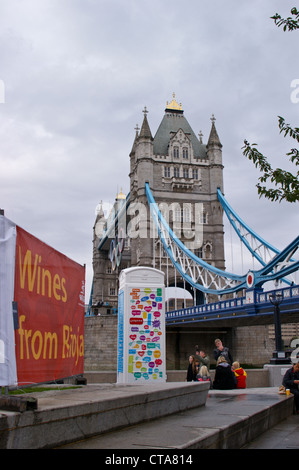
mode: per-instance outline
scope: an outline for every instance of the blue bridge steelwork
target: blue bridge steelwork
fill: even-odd
[[[207,294],[215,294],[220,295],[234,293],[247,288],[261,288],[264,283],[271,281],[285,281],[285,277],[299,270],[299,260],[294,259],[294,255],[298,249],[299,245],[299,235],[281,252],[265,242],[262,238],[257,236],[246,224],[243,223],[239,217],[238,222],[240,226],[239,230],[234,222],[234,227],[238,232],[241,240],[251,252],[262,264],[262,268],[257,270],[253,270],[244,275],[239,275],[219,269],[209,264],[189,250],[174,233],[165,220],[153,196],[148,183],[145,183],[145,189],[152,216],[165,251],[177,271],[192,287],[201,291]],[[263,260],[261,256],[257,252],[261,246],[269,251],[273,253],[268,260]],[[218,198],[224,206],[225,200],[218,189]],[[247,235],[258,245],[255,248],[248,242]],[[247,231],[246,236],[241,233],[241,229]]]
[[[221,270],[209,264],[189,250],[174,233],[166,222],[154,198],[148,183],[146,181],[145,190],[152,218],[156,226],[158,234],[169,259],[176,270],[190,286],[203,292],[205,296],[212,294],[218,295],[218,298],[232,296],[233,298],[168,312],[166,316],[166,326],[182,327],[186,325],[207,325],[213,322],[237,325],[264,324],[273,323],[273,306],[269,299],[270,294],[274,292],[283,294],[283,301],[280,306],[281,323],[299,322],[299,288],[289,276],[299,270],[299,260],[295,258],[299,248],[299,235],[284,250],[279,251],[254,232],[239,216],[228,203],[219,189],[217,195],[225,213],[241,241],[251,254],[261,265],[260,269],[252,270],[245,274],[236,274]],[[98,245],[100,251],[119,223],[130,203],[130,193],[105,231]],[[269,281],[283,283],[289,287],[263,292],[262,286]],[[238,297],[244,291],[245,297]],[[91,292],[89,313],[92,300]]]
[[[203,305],[191,307],[170,311],[166,313],[166,326],[175,326],[179,327],[192,325],[197,327],[206,326],[212,322],[217,322],[220,327],[222,322],[226,326],[243,326],[260,324],[261,325],[273,323],[273,306],[270,301],[270,295],[274,293],[282,295],[283,300],[280,306],[281,320],[282,323],[299,322],[299,285],[273,290],[265,292],[256,290],[247,290],[245,297],[237,297]]]

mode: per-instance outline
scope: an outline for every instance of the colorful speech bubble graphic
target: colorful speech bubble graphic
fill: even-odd
[[[139,310],[134,309],[136,310],[132,310],[132,312],[131,312],[133,316],[138,315],[142,314],[141,313],[141,310],[137,309]]]
[[[142,325],[143,323],[143,319],[141,318],[130,318],[129,322],[131,323],[129,324]]]

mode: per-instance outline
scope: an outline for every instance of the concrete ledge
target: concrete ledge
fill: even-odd
[[[269,369],[265,368],[263,369],[246,369],[247,375],[247,388],[267,387],[277,385],[270,383]],[[112,371],[86,371],[83,376],[87,379],[87,383],[116,383],[117,377],[116,372]],[[167,370],[167,382],[186,382],[186,375],[187,371],[181,370]],[[214,379],[215,370],[210,370],[211,378]]]
[[[242,410],[235,411],[231,408],[231,422],[220,424],[217,430],[206,427],[207,435],[185,443],[179,448],[184,449],[240,449],[263,433],[267,431],[277,424],[291,415],[293,411],[293,399],[288,397],[280,397],[276,400],[273,400],[270,395],[266,394],[263,399],[257,394],[258,398],[252,397],[252,404],[247,402]],[[222,394],[215,391],[210,392],[214,395],[216,399],[225,398]],[[261,409],[256,405],[261,401]],[[244,392],[239,395],[242,400]],[[273,394],[275,398],[276,389]],[[227,408],[225,412],[230,412]]]
[[[88,385],[78,389],[45,392],[30,394],[38,400],[38,409],[21,413],[0,410],[0,448],[13,449],[26,449],[51,448],[74,441],[88,438],[94,435],[104,433],[176,413],[185,410],[204,405],[208,395],[209,383],[185,383],[146,385]]]
[[[37,409],[37,402],[36,398],[30,397],[25,398],[21,397],[13,396],[7,395],[9,396],[0,396],[0,410],[4,410],[13,411],[23,412],[27,410],[30,410]]]

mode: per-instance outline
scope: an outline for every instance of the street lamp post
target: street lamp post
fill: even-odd
[[[285,352],[282,343],[281,325],[280,316],[280,309],[279,307],[283,300],[283,297],[281,293],[274,293],[269,295],[269,299],[274,307],[274,314],[275,336],[275,345],[276,349],[273,353],[273,357],[270,361],[271,364],[286,364],[290,362],[285,356]]]

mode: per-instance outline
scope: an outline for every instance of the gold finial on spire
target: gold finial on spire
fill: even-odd
[[[181,102],[179,105],[175,99],[175,93],[173,93],[173,99],[171,103],[167,103],[169,102],[167,101],[166,109],[177,110],[181,111],[182,109],[182,107]]]
[[[122,199],[126,199],[126,196],[123,192],[121,187],[121,190],[119,194],[118,194],[116,199],[119,199],[117,200]]]

